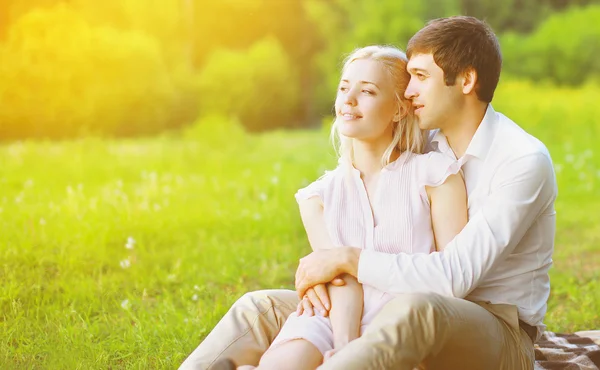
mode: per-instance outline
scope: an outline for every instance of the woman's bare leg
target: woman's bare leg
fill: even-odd
[[[267,351],[261,359],[257,370],[314,370],[323,363],[323,356],[319,350],[309,341],[302,339],[296,339],[284,343],[272,350]],[[245,366],[240,368],[247,369]]]

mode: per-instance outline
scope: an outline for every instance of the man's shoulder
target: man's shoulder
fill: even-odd
[[[508,117],[501,113],[496,112],[497,120],[496,118],[497,127],[493,144],[491,150],[499,157],[506,159],[514,159],[537,154],[546,157],[550,160],[550,154],[543,142],[528,132]]]

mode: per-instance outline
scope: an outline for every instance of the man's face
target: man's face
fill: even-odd
[[[464,97],[458,77],[456,83],[452,86],[446,86],[444,79],[444,72],[435,62],[432,54],[413,54],[407,65],[407,69],[411,76],[409,84],[405,92],[405,97],[411,100],[415,109],[415,115],[418,119],[420,128],[429,130],[434,129],[443,129],[454,122],[464,103]]]

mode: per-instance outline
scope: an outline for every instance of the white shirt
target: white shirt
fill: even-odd
[[[390,254],[369,250],[361,251],[358,269],[358,281],[390,293],[429,292],[477,301],[517,305],[520,320],[538,327],[538,337],[545,328],[542,321],[546,312],[550,286],[548,271],[552,263],[555,228],[554,200],[557,194],[557,185],[550,155],[544,145],[505,116],[496,112],[489,104],[486,113],[460,162],[466,160],[463,169],[468,196],[469,223],[442,251],[428,254]],[[439,131],[432,140],[433,148],[455,158],[443,134]]]

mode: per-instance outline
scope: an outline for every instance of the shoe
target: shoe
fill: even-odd
[[[236,370],[237,366],[236,365],[231,359],[227,358],[223,358],[214,363],[214,365],[209,369],[214,370]]]

